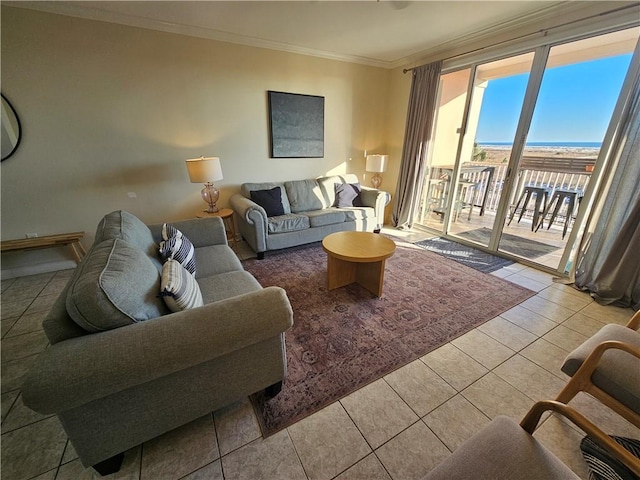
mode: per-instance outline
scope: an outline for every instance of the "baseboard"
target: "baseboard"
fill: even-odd
[[[52,272],[74,268],[76,267],[76,262],[72,260],[64,260],[66,261],[61,261],[45,263],[40,264],[0,270],[0,278],[3,280],[20,277]]]

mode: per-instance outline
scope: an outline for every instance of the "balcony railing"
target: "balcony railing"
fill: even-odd
[[[509,203],[513,205],[521,193],[524,186],[540,186],[547,187],[552,195],[555,189],[585,191],[596,159],[590,158],[524,156],[521,161],[518,173],[517,187]],[[475,188],[461,190],[462,198],[457,199],[457,203],[468,204],[483,208],[483,212],[493,212],[497,210],[506,177],[507,167],[505,163],[495,164],[484,162],[467,162],[461,169],[461,176],[465,182],[475,184]],[[418,213],[418,223],[423,223],[426,216],[431,212],[441,213],[449,191],[448,185],[449,179],[440,170],[453,171],[447,168],[433,168],[425,179],[422,194],[421,208]]]

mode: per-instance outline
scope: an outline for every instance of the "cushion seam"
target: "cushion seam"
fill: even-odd
[[[115,240],[104,267],[100,273],[99,277],[98,282],[100,289],[115,308],[127,317],[131,319],[134,323],[138,323],[138,321],[127,313],[122,310],[105,290],[102,284],[103,275],[108,267],[112,258],[116,245],[119,239],[115,239]]]

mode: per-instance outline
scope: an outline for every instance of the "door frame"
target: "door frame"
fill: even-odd
[[[499,250],[499,244],[506,220],[512,193],[517,184],[517,173],[525,146],[546,68],[549,53],[553,47],[639,26],[640,21],[626,24],[598,29],[578,34],[561,36],[554,39],[539,40],[536,48],[523,46],[504,53],[491,56],[484,53],[473,61],[462,62],[456,61],[446,68],[442,69],[441,76],[465,69],[470,69],[467,92],[459,134],[450,194],[447,200],[443,229],[440,233],[445,237],[534,267],[561,275],[566,275],[572,253],[577,247],[576,243],[579,234],[584,230],[588,214],[593,205],[595,192],[602,180],[603,170],[610,154],[612,142],[619,128],[629,93],[634,72],[640,70],[640,38],[639,38],[606,132],[591,177],[598,180],[589,183],[560,260],[556,268],[546,266],[529,259],[515,256]],[[467,241],[449,233],[452,210],[455,199],[461,166],[461,155],[469,121],[469,113],[473,98],[475,79],[478,65],[524,54],[534,52],[534,57],[529,74],[525,94],[507,167],[507,171],[499,201],[491,236],[487,246],[480,245]]]

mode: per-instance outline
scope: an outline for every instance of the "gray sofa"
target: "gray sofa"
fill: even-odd
[[[56,414],[84,466],[92,466],[102,475],[117,470],[124,451],[264,388],[272,395],[278,392],[286,370],[284,332],[292,326],[292,310],[285,291],[276,287],[263,288],[243,267],[229,246],[221,218],[211,218],[172,222],[195,246],[196,277],[205,305],[174,313],[170,312],[159,295],[161,263],[157,245],[161,238],[161,225],[148,227],[128,212],[112,212],[104,217],[98,226],[95,242],[42,324],[50,343],[26,377],[21,391],[26,406],[42,414]]]
[[[362,186],[362,190],[359,196],[362,206],[338,208],[334,206],[336,199],[335,184],[358,184],[358,178],[353,173],[339,176],[332,176],[296,181],[257,183],[245,183],[241,185],[241,193],[235,194],[229,200],[234,213],[239,232],[261,259],[265,252],[320,241],[328,234],[344,230],[367,231],[379,231],[384,222],[384,209],[391,199],[388,192]],[[280,186],[283,211],[284,215],[269,216],[263,207],[251,199],[251,192],[268,190]]]

